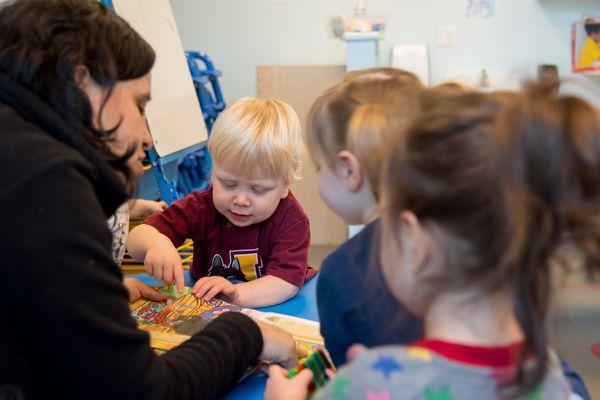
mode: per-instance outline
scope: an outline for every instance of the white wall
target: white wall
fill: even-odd
[[[400,43],[424,43],[429,47],[432,83],[447,77],[480,71],[484,68],[491,74],[501,75],[517,71],[534,73],[539,63],[553,63],[558,65],[561,74],[570,74],[570,23],[578,19],[583,11],[600,15],[600,0],[496,0],[495,16],[490,19],[468,19],[464,17],[464,0],[371,0],[366,3],[370,12],[390,12],[387,35],[381,45],[381,61],[388,63],[391,44]],[[255,95],[255,66],[263,64],[345,64],[345,44],[327,36],[324,19],[328,15],[350,11],[354,5],[355,0],[170,0],[185,49],[201,50],[209,54],[224,73],[222,84],[228,102],[240,96]],[[457,24],[457,46],[444,48],[437,47],[435,40],[437,25]],[[600,80],[594,79],[596,88],[600,90]]]

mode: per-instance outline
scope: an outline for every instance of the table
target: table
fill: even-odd
[[[295,297],[283,303],[274,306],[257,308],[262,311],[279,313],[312,320],[318,321],[318,314],[316,300],[316,289],[317,279],[315,275],[309,282],[307,282]],[[241,382],[224,398],[228,400],[243,400],[262,399],[265,387],[266,380],[266,376],[262,375],[254,375]],[[127,276],[137,278],[150,285],[161,285],[162,283],[145,274],[136,274]],[[189,271],[185,271],[185,284],[189,286],[193,285],[193,281],[190,276]]]

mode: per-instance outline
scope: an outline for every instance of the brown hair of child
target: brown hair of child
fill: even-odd
[[[521,198],[514,214],[519,226],[510,248],[514,263],[523,267],[517,269],[514,278],[517,316],[526,334],[526,345],[541,360],[546,351],[544,324],[551,292],[550,283],[550,260],[555,264],[565,263],[564,259],[553,257],[557,249],[566,238],[581,249],[587,269],[591,272],[597,271],[600,264],[600,114],[591,104],[579,98],[571,96],[559,96],[557,82],[548,82],[540,84],[529,84],[523,94],[506,103],[497,119],[496,137],[500,152],[500,165]],[[531,377],[541,379],[542,369],[538,368],[539,375]]]
[[[382,194],[382,220],[386,230],[395,234],[400,244],[401,211],[410,210],[426,225],[433,225],[451,238],[452,245],[444,248],[447,265],[426,282],[422,300],[431,302],[440,291],[476,288],[484,295],[504,291],[513,297],[516,316],[525,337],[517,375],[502,388],[501,395],[511,397],[531,392],[545,376],[548,360],[547,345],[544,324],[550,294],[549,263],[562,235],[568,232],[578,243],[582,243],[586,254],[595,260],[599,250],[598,197],[600,190],[600,132],[597,111],[580,99],[554,96],[554,92],[532,87],[525,94],[493,95],[474,93],[428,96],[428,104],[407,131],[404,140],[397,138],[395,144],[388,147],[388,161],[383,173]]]

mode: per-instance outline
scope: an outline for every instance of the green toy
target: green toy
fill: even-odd
[[[172,297],[177,298],[179,298],[185,295],[190,295],[192,294],[191,287],[185,286],[183,292],[178,292],[177,288],[178,287],[174,284],[170,285],[165,285],[159,288],[158,289],[159,292],[165,293]]]
[[[301,359],[299,364],[288,372],[288,378],[291,378],[295,376],[303,370],[307,368],[313,373],[313,380],[309,386],[308,399],[312,396],[316,389],[323,387],[329,378],[325,371],[328,369],[334,372],[335,368],[324,350],[319,348],[310,354],[305,358]]]

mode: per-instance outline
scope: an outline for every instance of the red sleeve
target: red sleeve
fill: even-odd
[[[171,240],[176,247],[180,246],[186,239],[198,237],[198,232],[202,232],[202,227],[205,219],[204,217],[207,207],[206,202],[207,192],[195,192],[177,201],[161,212],[155,213],[147,218],[144,223],[152,226]]]
[[[266,274],[277,277],[301,289],[307,275],[308,263],[308,249],[310,242],[310,234],[309,223],[307,217],[303,215],[290,216],[286,215],[279,227],[275,230],[272,242],[271,255],[266,267]]]

